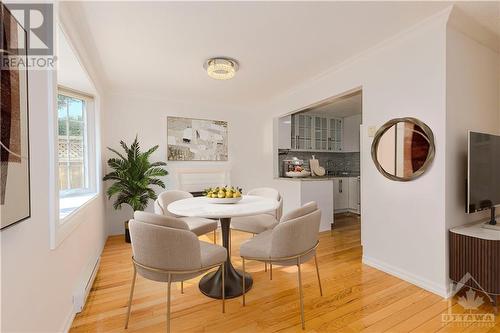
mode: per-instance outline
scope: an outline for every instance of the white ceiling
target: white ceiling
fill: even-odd
[[[64,3],[88,25],[81,30],[90,32],[96,60],[100,62],[104,81],[110,90],[130,93],[149,94],[195,102],[246,105],[263,102],[334,66],[449,6],[450,2],[220,2],[89,2]],[[208,77],[203,69],[204,60],[213,56],[228,56],[240,61],[240,69],[234,79],[227,81],[217,81]],[[490,29],[498,32],[499,2],[480,3],[459,4],[469,15],[474,17]]]

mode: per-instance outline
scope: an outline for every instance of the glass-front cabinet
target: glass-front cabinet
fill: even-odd
[[[313,145],[313,117],[308,115],[298,115],[298,149],[312,149]]]
[[[328,119],[329,126],[328,127],[328,146],[327,150],[332,151],[341,151],[342,149],[342,133],[343,127],[342,120],[340,119],[336,119],[330,118],[332,119]]]
[[[313,115],[301,114],[291,115],[291,146],[292,150],[330,151],[342,151],[342,132],[343,128],[342,119],[334,118],[329,118]]]

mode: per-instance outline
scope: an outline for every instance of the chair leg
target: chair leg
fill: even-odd
[[[168,276],[168,280],[167,297],[167,333],[170,333],[170,326],[171,308],[171,275],[169,272]]]
[[[245,258],[242,257],[242,267],[243,271],[242,286],[242,292],[243,292],[242,296],[243,306],[245,306],[245,293],[246,295],[245,288]]]
[[[129,319],[131,310],[131,306],[135,284],[137,271],[136,270],[135,263],[134,265],[134,271],[131,289],[129,298],[127,315],[126,318],[125,329],[129,328],[128,327]]]
[[[265,263],[265,272],[267,272],[267,262],[263,262]]]
[[[184,294],[183,281],[181,281],[181,294]]]
[[[223,262],[221,266],[222,272],[222,313],[225,313],[225,265]]]
[[[317,259],[316,253],[315,252],[314,259],[315,257],[315,262],[317,275],[319,286],[320,291],[320,295],[323,296],[321,281],[320,277],[318,264]]]
[[[272,276],[273,278],[272,273],[272,263],[269,264],[270,270],[270,280],[272,280]]]
[[[216,230],[214,230],[213,233],[213,243],[216,244],[217,244]]]
[[[301,273],[300,258],[298,258],[297,261],[298,273],[299,293],[300,305],[301,317],[302,329],[305,329],[304,313],[303,296],[302,284]]]

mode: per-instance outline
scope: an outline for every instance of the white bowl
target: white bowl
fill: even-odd
[[[207,199],[209,203],[220,204],[233,204],[238,202],[243,199],[242,198],[240,195],[240,197],[232,198],[205,198]]]
[[[291,172],[287,172],[284,174],[288,177],[297,178],[302,177],[306,177],[310,176],[311,173],[307,171],[304,170],[300,172],[289,171]]]

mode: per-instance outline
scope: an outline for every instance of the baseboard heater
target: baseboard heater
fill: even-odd
[[[73,301],[75,313],[78,313],[82,311],[85,305],[86,300],[89,294],[98,271],[100,263],[100,257],[98,257],[96,262],[93,265],[89,265],[89,269],[87,271],[84,275],[73,297]]]

